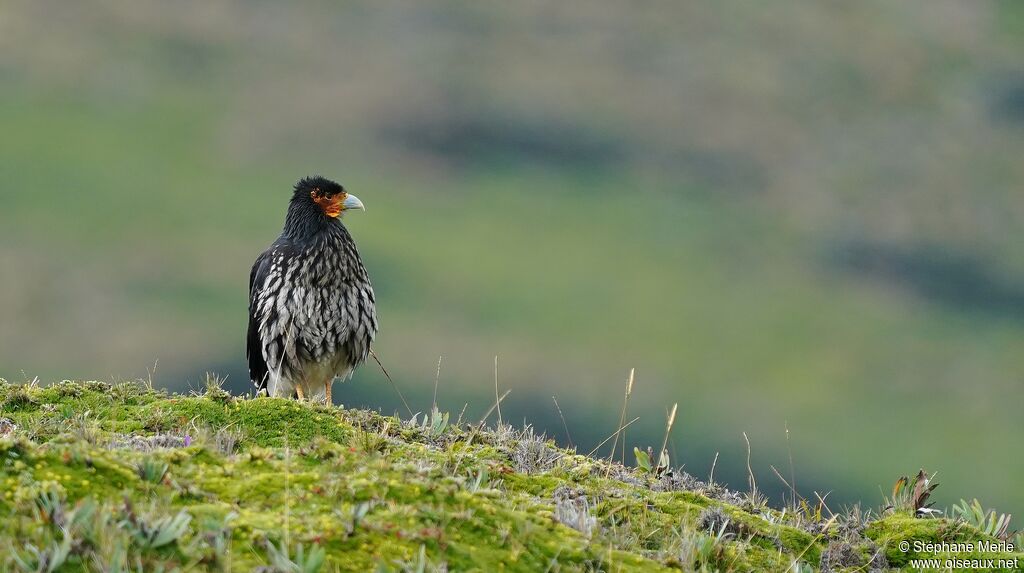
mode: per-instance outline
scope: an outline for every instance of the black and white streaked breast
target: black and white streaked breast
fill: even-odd
[[[370,345],[378,329],[373,290],[351,235],[340,222],[329,226],[309,240],[298,242],[284,235],[256,260],[250,279],[250,376],[260,389],[265,388],[271,376],[287,379],[300,378],[311,364],[333,364],[338,375],[346,375],[367,359]],[[258,346],[259,356],[254,356],[254,346]]]

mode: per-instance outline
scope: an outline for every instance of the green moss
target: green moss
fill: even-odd
[[[995,543],[997,540],[978,531],[969,525],[937,519],[917,519],[910,515],[899,512],[874,522],[866,530],[866,536],[885,548],[886,556],[891,564],[899,566],[907,565],[912,559],[928,558],[987,559],[998,559],[1017,558],[1024,567],[1024,553],[1020,552],[1021,548],[1016,548],[1017,554],[1009,554],[981,550],[981,543]],[[954,552],[938,550],[922,545],[927,543],[938,544],[939,548],[947,547],[951,544],[959,544]],[[973,551],[960,551],[967,542],[973,545]],[[1024,569],[1019,568],[989,569],[999,571],[1019,571]],[[900,549],[905,541],[909,550]]]
[[[0,385],[3,414],[18,425],[17,437],[0,439],[0,538],[10,540],[6,553],[31,559],[29,546],[44,552],[71,538],[75,540],[62,571],[83,571],[114,557],[136,559],[153,569],[177,567],[192,570],[250,570],[273,560],[266,543],[289,547],[320,545],[326,552],[325,570],[428,569],[445,564],[451,570],[542,571],[785,570],[795,561],[817,565],[827,539],[804,531],[792,517],[768,510],[751,512],[693,491],[654,491],[651,477],[566,451],[541,471],[517,464],[513,451],[532,436],[508,430],[465,432],[452,428],[437,432],[377,414],[267,398],[239,399],[214,391],[208,396],[171,396],[142,385],[62,382],[46,388]],[[911,556],[892,549],[901,540],[979,539],[980,533],[942,520],[922,520],[897,514],[872,523],[866,534],[883,546],[892,564],[903,566]],[[701,515],[714,507],[731,522],[728,535],[701,529]],[[177,537],[159,547],[147,547],[148,536],[160,531]],[[182,530],[173,532],[172,519],[183,511],[190,519]],[[227,433],[240,439],[234,448],[222,441]],[[0,568],[13,569],[14,557],[3,557]]]

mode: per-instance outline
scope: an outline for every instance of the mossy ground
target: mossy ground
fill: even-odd
[[[281,399],[233,397],[214,387],[201,396],[169,395],[140,383],[63,382],[47,387],[0,384],[0,417],[14,424],[0,440],[0,566],[5,570],[111,571],[232,570],[296,571],[449,570],[508,571],[780,571],[905,566],[912,554],[897,551],[902,540],[953,541],[986,539],[977,529],[943,519],[918,519],[896,511],[881,518],[850,516],[828,520],[811,515],[771,510],[757,497],[728,491],[680,473],[658,476],[562,450],[525,429],[457,427],[439,415],[411,420]]]

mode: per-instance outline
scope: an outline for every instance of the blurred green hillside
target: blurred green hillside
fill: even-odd
[[[830,501],[877,500],[895,477],[923,467],[939,473],[941,503],[974,496],[1007,512],[1024,511],[1021,404],[1024,376],[1024,8],[1019,2],[776,2],[768,9],[750,3],[435,3],[134,2],[111,0],[93,3],[26,2],[0,6],[0,226],[0,375],[9,379],[114,378],[152,375],[156,384],[182,390],[212,369],[245,391],[244,336],[248,269],[255,256],[278,235],[291,183],[310,172],[338,178],[369,207],[347,218],[377,288],[383,330],[375,348],[414,407],[428,408],[441,354],[440,402],[478,416],[494,401],[494,355],[498,357],[505,418],[526,418],[568,443],[550,396],[557,395],[574,442],[588,449],[616,429],[626,373],[638,369],[629,445],[659,442],[667,403],[680,402],[672,459],[701,476],[721,452],[715,476],[739,485],[746,481],[744,431],[751,437],[754,469],[764,487],[780,489],[768,466],[788,469],[791,452],[799,489],[835,488]],[[367,367],[337,393],[344,403],[394,410],[399,403],[375,367]]]

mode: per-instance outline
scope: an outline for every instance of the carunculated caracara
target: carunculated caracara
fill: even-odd
[[[355,368],[365,361],[378,328],[373,290],[353,239],[340,219],[349,210],[365,210],[362,202],[337,183],[318,176],[305,178],[295,184],[282,235],[256,259],[250,274],[249,314],[247,349],[250,377],[257,387],[275,397],[294,397],[331,402],[331,389],[334,379],[350,377]]]

